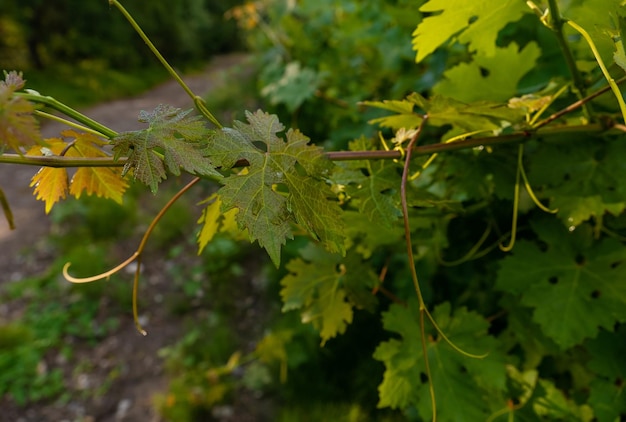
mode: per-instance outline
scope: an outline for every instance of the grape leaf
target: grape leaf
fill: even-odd
[[[563,349],[579,344],[586,338],[596,337],[600,326],[611,331],[617,321],[626,321],[626,285],[623,281],[626,277],[626,250],[615,239],[605,239],[595,243],[588,241],[592,237],[582,227],[571,233],[565,228],[548,220],[534,223],[533,228],[545,246],[524,240],[517,242],[511,255],[502,260],[497,279],[496,288],[521,296],[521,303],[534,309],[533,318],[540,326],[545,334]]]
[[[37,119],[33,115],[34,110],[34,105],[23,98],[13,95],[16,91],[22,89],[25,83],[21,75],[14,71],[7,73],[5,71],[5,79],[0,82],[0,153],[6,146],[21,154],[23,153],[20,147],[36,144],[43,144]]]
[[[575,227],[592,217],[601,217],[607,212],[618,216],[626,207],[626,184],[622,183],[626,175],[626,164],[621,157],[626,156],[626,145],[618,139],[606,142],[591,143],[586,139],[571,140],[566,144],[541,144],[529,166],[529,178],[533,186],[541,186],[545,196],[551,198],[550,206],[559,210],[558,215],[568,227]]]
[[[499,351],[495,350],[496,340],[487,334],[488,322],[478,314],[460,308],[451,314],[450,303],[445,303],[434,308],[433,315],[439,326],[456,345],[469,351],[481,353],[490,352],[489,356],[483,359],[473,359],[465,357],[454,350],[431,329],[428,329],[428,337],[427,351],[431,368],[432,380],[438,402],[443,403],[455,403],[455,406],[443,406],[438,409],[438,420],[447,421],[470,420],[486,420],[489,412],[488,392],[505,391],[506,371],[503,357]],[[380,343],[374,354],[374,358],[383,362],[386,368],[382,382],[379,387],[380,399],[378,407],[404,408],[411,404],[416,405],[421,417],[425,420],[433,419],[422,346],[420,342],[419,307],[416,300],[411,300],[408,307],[393,304],[383,316],[383,324],[386,329],[401,334],[401,339],[393,339]]]
[[[45,202],[45,212],[48,214],[56,202],[66,198],[68,187],[68,177],[67,170],[64,168],[43,167],[32,177],[30,187],[35,187],[33,194],[36,195],[36,200],[41,200]],[[32,147],[27,153],[27,155],[49,155],[54,154],[59,155],[64,151],[67,145],[63,140],[56,138],[46,139],[47,147]]]
[[[432,89],[435,93],[445,96],[450,96],[460,101],[469,102],[478,100],[499,101],[505,101],[516,94],[518,81],[529,71],[534,68],[536,59],[540,56],[540,50],[536,43],[530,42],[520,51],[515,43],[511,43],[507,48],[497,48],[493,54],[489,56],[479,52],[470,63],[462,63],[444,72],[444,78]]]
[[[79,199],[83,191],[86,191],[87,195],[95,195],[113,200],[118,203],[122,203],[123,195],[129,185],[123,177],[121,169],[114,167],[110,168],[104,167],[80,167],[73,176],[70,183],[70,194]],[[70,130],[66,130],[60,134],[67,138],[74,138],[71,148],[68,149],[65,155],[69,157],[105,157],[109,156],[100,147],[109,143],[89,133],[80,133]]]
[[[345,191],[350,199],[357,205],[359,211],[368,217],[370,222],[383,225],[390,228],[402,214],[399,207],[400,199],[398,192],[400,180],[398,171],[399,165],[382,160],[363,160],[341,163],[335,170],[332,179],[335,184],[345,186]],[[363,137],[350,143],[350,150],[372,150],[372,144]]]
[[[390,116],[373,119],[370,123],[399,130],[398,124],[411,123],[407,128],[418,126],[421,121],[420,114],[412,113],[408,110],[420,109],[427,113],[429,118],[428,123],[435,126],[451,125],[464,132],[481,131],[499,131],[505,126],[517,125],[524,121],[524,110],[509,107],[505,104],[489,101],[480,101],[469,104],[436,94],[431,98],[427,99],[415,92],[402,101],[395,101],[391,108],[388,101],[378,102],[372,101],[364,102],[365,105],[386,109],[399,112],[401,116]],[[400,107],[400,103],[405,104]]]
[[[63,168],[52,168],[44,167],[32,178],[31,187],[35,186],[34,194],[46,203],[45,209],[47,214],[56,202],[66,197],[69,187],[69,193],[79,199],[84,190],[88,195],[95,195],[113,200],[118,203],[122,202],[123,195],[128,185],[122,176],[120,168],[92,167],[79,167],[69,182],[67,170]],[[47,148],[36,146],[27,151],[27,155],[63,155],[69,157],[104,157],[108,156],[100,147],[108,143],[90,133],[79,133],[72,130],[67,130],[60,133],[65,138],[70,138],[70,142],[57,138],[46,139]]]
[[[341,259],[339,255],[329,253],[311,244],[310,244],[300,252],[304,259],[296,258],[287,263],[286,268],[290,273],[281,280],[282,287],[280,294],[283,301],[283,312],[300,308],[302,323],[312,323],[315,328],[319,330],[323,345],[330,339],[345,332],[347,325],[352,322],[353,314],[352,305],[348,302],[346,290],[341,285],[343,274],[338,265]]]
[[[249,162],[249,167],[243,171],[222,180],[223,186],[218,193],[221,197],[223,213],[233,208],[238,208],[237,218],[240,228],[248,230],[251,241],[257,240],[267,251],[276,266],[280,264],[280,251],[287,238],[293,238],[290,222],[298,224],[314,238],[320,240],[329,251],[344,253],[343,223],[341,217],[341,210],[335,201],[327,199],[335,196],[322,178],[329,172],[330,162],[324,157],[320,148],[308,145],[309,139],[297,130],[289,130],[286,134],[286,142],[275,134],[285,129],[275,116],[260,111],[246,114],[249,123],[235,122],[234,128],[225,128],[215,134],[210,145],[212,161],[222,168],[230,168],[241,159]]]
[[[587,348],[591,356],[588,366],[597,376],[591,383],[591,391],[588,403],[594,408],[594,415],[599,422],[612,422],[619,419],[626,411],[626,362],[624,358],[626,354],[626,329],[623,325],[614,333],[609,333],[605,331],[601,331],[597,338],[587,343]]]
[[[457,36],[459,43],[468,43],[471,51],[478,51],[488,56],[495,54],[498,32],[508,24],[521,18],[524,13],[530,13],[530,9],[522,1],[514,0],[489,0],[477,1],[455,0],[431,0],[420,7],[420,11],[428,13],[437,12],[442,13],[424,18],[413,33],[413,48],[417,51],[416,62],[420,62],[453,36]]]
[[[140,122],[148,123],[148,128],[141,130],[122,133],[112,140],[113,148],[116,159],[123,156],[127,156],[127,162],[123,170],[124,175],[132,168],[134,177],[149,186],[153,194],[157,191],[159,183],[167,177],[166,168],[174,175],[179,175],[181,168],[189,173],[207,176],[221,177],[220,173],[212,166],[206,146],[209,136],[213,132],[206,128],[202,116],[188,116],[192,110],[182,111],[180,109],[165,105],[159,105],[151,112],[141,111],[139,118]]]

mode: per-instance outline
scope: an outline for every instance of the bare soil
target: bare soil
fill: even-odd
[[[159,305],[170,281],[166,279],[165,260],[152,256],[153,260],[143,276],[152,294],[148,300],[142,299],[149,334],[145,338],[137,332],[129,314],[122,316],[118,330],[95,346],[76,344],[72,362],[54,361],[48,363],[62,369],[73,391],[94,390],[104,383],[113,369],[117,369],[118,374],[105,394],[97,397],[88,394],[71,398],[68,403],[41,403],[20,407],[7,398],[0,399],[0,422],[92,421],[105,422],[138,421],[155,422],[161,420],[154,408],[154,395],[165,390],[167,383],[162,360],[157,354],[160,349],[175,342],[184,332],[180,321],[167,315]],[[0,165],[0,184],[12,208],[17,229],[12,231],[4,220],[0,220],[0,286],[42,273],[58,256],[46,240],[52,227],[49,218],[45,215],[43,203],[34,199],[29,181],[38,168],[16,165]],[[192,106],[190,99],[174,81],[169,81],[137,97],[117,100],[98,105],[81,112],[117,131],[135,130],[141,127],[136,118],[140,110],[150,110],[162,103],[184,108]],[[215,58],[204,71],[183,78],[195,93],[205,95],[215,88],[220,79],[220,74],[236,66],[245,66],[245,55],[232,54]],[[215,420],[230,421],[267,420],[267,406],[244,396],[237,404],[237,409],[226,412],[227,416]],[[252,277],[242,280],[250,296],[242,298],[241,313],[248,318],[257,312],[254,297],[256,286]],[[0,304],[0,322],[10,320],[20,315],[21,309],[13,304]],[[43,137],[56,136],[65,128],[55,122],[42,126]],[[76,363],[82,361],[91,361],[92,367],[84,371],[76,371]],[[260,334],[249,324],[240,328],[253,337]],[[136,245],[121,246],[123,257],[128,247],[131,252]]]

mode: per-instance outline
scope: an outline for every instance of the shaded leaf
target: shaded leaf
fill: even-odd
[[[359,211],[369,218],[370,222],[387,227],[391,227],[401,215],[399,191],[400,181],[399,171],[400,165],[384,160],[362,160],[340,163],[337,167],[332,178],[333,182],[342,186],[350,201],[355,204]],[[369,141],[361,138],[350,143],[350,150],[371,150],[372,146]]]
[[[427,346],[433,384],[438,402],[456,404],[438,408],[438,420],[447,421],[472,420],[486,420],[489,410],[488,392],[505,391],[506,372],[503,357],[495,348],[496,340],[487,334],[488,322],[479,315],[461,308],[451,314],[449,304],[445,303],[435,308],[433,315],[439,326],[456,345],[471,352],[491,352],[485,359],[470,359],[459,354],[427,327],[429,340]],[[374,358],[383,362],[386,368],[382,382],[379,387],[380,399],[378,407],[402,408],[415,404],[423,420],[431,420],[432,412],[422,346],[420,342],[419,307],[414,299],[407,307],[394,304],[383,316],[383,324],[386,329],[400,334],[401,340],[395,339],[380,343],[374,354]]]
[[[335,254],[331,254],[311,244],[300,252],[306,260],[298,258],[287,263],[286,268],[290,273],[281,280],[282,287],[280,294],[283,301],[283,312],[299,308],[303,323],[311,323],[320,333],[323,345],[330,339],[345,332],[347,325],[351,323],[353,315],[352,305],[347,301],[346,292],[341,285],[343,274],[338,267],[341,257]]]
[[[617,322],[626,321],[626,272],[626,250],[614,239],[605,239],[592,246],[587,242],[581,241],[581,234],[569,232],[566,228],[548,221],[541,221],[532,225],[545,247],[529,241],[518,241],[512,253],[504,259],[498,272],[497,288],[521,296],[521,303],[534,309],[533,318],[540,326],[545,334],[563,349],[582,343],[583,339],[596,337],[600,326],[611,331]]]

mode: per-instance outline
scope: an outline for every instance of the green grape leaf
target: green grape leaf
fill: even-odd
[[[391,119],[396,116],[376,118],[370,121],[370,123],[397,129],[399,124],[410,123],[409,128],[417,126],[421,121],[421,117],[418,113],[411,114],[412,110],[417,108],[428,114],[429,124],[437,126],[451,125],[462,132],[485,131],[501,131],[503,127],[522,124],[525,114],[524,110],[519,108],[512,108],[505,104],[491,101],[481,101],[470,103],[461,102],[451,98],[436,94],[431,98],[427,99],[414,92],[402,101],[395,101],[393,107],[389,107],[389,102],[364,102],[365,105],[395,111],[400,113],[397,120]]]
[[[478,51],[488,56],[494,55],[496,48],[496,41],[499,31],[509,23],[520,19],[524,13],[532,12],[522,1],[514,0],[489,0],[477,1],[455,0],[431,0],[419,8],[421,12],[429,13],[440,12],[441,13],[424,18],[413,33],[413,49],[417,51],[416,62],[420,62],[451,38],[456,37],[460,43],[469,43],[470,51]]]
[[[296,309],[300,309],[302,322],[311,323],[320,333],[323,345],[330,339],[345,332],[347,325],[352,322],[353,314],[353,306],[347,299],[347,292],[341,285],[343,272],[338,265],[341,259],[339,255],[330,253],[310,244],[300,252],[304,259],[297,258],[287,263],[286,268],[290,273],[281,280],[282,287],[280,294],[283,301],[283,312]]]
[[[113,149],[116,159],[123,156],[127,156],[127,162],[124,167],[124,174],[132,169],[134,177],[149,186],[153,193],[157,191],[159,183],[167,177],[166,169],[175,175],[180,175],[181,168],[189,173],[207,176],[221,177],[207,156],[208,152],[206,145],[207,139],[212,132],[205,127],[202,116],[189,116],[190,110],[185,111],[166,105],[159,105],[151,112],[141,111],[139,121],[150,125],[146,129],[122,133],[112,140]]]
[[[249,123],[235,122],[234,128],[225,128],[215,134],[210,147],[211,156],[215,163],[224,168],[230,168],[241,159],[247,161],[249,167],[235,175],[222,179],[223,186],[218,193],[222,201],[222,211],[225,212],[233,208],[238,208],[237,218],[240,228],[248,230],[251,241],[257,240],[267,251],[276,266],[280,264],[280,251],[287,238],[293,238],[291,223],[298,224],[314,238],[320,241],[331,252],[345,253],[341,208],[331,199],[334,195],[323,179],[329,172],[331,164],[324,156],[320,148],[308,145],[309,139],[297,130],[289,130],[286,134],[286,142],[275,134],[285,129],[276,116],[260,111],[246,114]]]
[[[5,79],[0,82],[0,153],[7,147],[11,148],[19,154],[23,153],[20,147],[38,144],[44,144],[39,131],[39,124],[33,113],[35,109],[33,104],[22,98],[14,95],[15,92],[23,88],[25,82],[22,78],[21,73],[14,72],[5,72]]]
[[[520,51],[515,43],[511,43],[507,48],[497,48],[493,54],[489,55],[479,53],[474,56],[474,60],[468,63],[462,63],[444,72],[444,78],[433,88],[433,92],[445,96],[454,97],[457,101],[470,102],[479,100],[498,101],[505,101],[512,97],[516,94],[518,82],[526,73],[534,68],[535,62],[540,54],[540,50],[536,43],[530,42]]]
[[[370,258],[373,253],[381,247],[387,245],[393,245],[402,244],[404,237],[404,231],[402,226],[397,224],[389,227],[383,225],[377,226],[373,226],[372,221],[362,213],[355,211],[348,210],[343,213],[346,224],[347,248],[351,247],[365,259]]]
[[[571,232],[562,226],[547,220],[534,223],[532,227],[542,241],[541,245],[526,240],[518,241],[511,255],[502,260],[497,279],[496,288],[521,296],[521,303],[534,309],[533,318],[540,326],[543,332],[563,350],[578,344],[585,339],[596,337],[600,326],[611,331],[617,321],[626,321],[626,284],[622,282],[626,275],[626,250],[616,240],[606,239],[593,244],[589,242],[590,235],[581,228]]]
[[[626,414],[626,362],[624,358],[626,354],[626,327],[622,325],[614,334],[602,330],[597,338],[587,342],[587,348],[591,356],[588,366],[597,376],[591,383],[589,402],[594,411],[594,415],[599,422],[612,422],[619,419],[621,415]]]
[[[487,334],[489,323],[482,317],[461,307],[452,314],[449,303],[445,303],[434,308],[433,316],[448,338],[458,346],[470,352],[484,353],[489,351],[490,355],[483,359],[471,359],[460,354],[439,337],[434,329],[428,328],[428,339],[427,350],[432,376],[432,381],[438,403],[454,403],[454,406],[443,406],[438,408],[438,420],[445,421],[472,420],[486,420],[489,412],[488,392],[505,391],[506,373],[503,355],[496,349],[496,340]],[[383,324],[386,329],[400,334],[401,339],[393,339],[380,343],[374,354],[374,358],[383,362],[386,368],[382,382],[379,387],[380,399],[378,407],[404,408],[412,404],[416,405],[421,417],[425,420],[432,419],[432,412],[422,346],[420,342],[419,307],[416,300],[411,300],[408,307],[393,304],[383,316]]]
[[[280,79],[265,86],[261,91],[261,95],[269,98],[272,105],[284,104],[290,112],[294,111],[303,103],[314,95],[320,85],[323,81],[323,75],[316,73],[313,69],[307,68],[302,68],[300,62],[291,62],[286,65],[283,74]]]
[[[626,207],[626,184],[622,183],[626,175],[626,164],[621,157],[626,156],[626,145],[619,140],[610,141],[606,144],[601,142],[595,143],[588,142],[588,138],[561,144],[541,144],[529,166],[529,180],[534,187],[543,186],[543,196],[551,198],[550,206],[559,210],[558,215],[567,227],[575,227],[592,217],[601,218],[606,212],[618,216]]]
[[[344,190],[351,202],[355,203],[359,211],[368,217],[370,222],[383,225],[390,228],[402,214],[400,208],[399,186],[400,182],[399,171],[401,167],[397,164],[383,160],[363,160],[341,163],[336,169],[332,178],[333,182]],[[350,150],[372,150],[372,144],[363,137],[350,143]]]

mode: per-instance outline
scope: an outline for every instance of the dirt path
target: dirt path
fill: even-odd
[[[159,421],[158,416],[153,412],[151,398],[154,393],[163,389],[165,384],[161,361],[157,356],[157,351],[174,341],[180,333],[177,323],[157,314],[152,314],[151,326],[159,327],[146,337],[139,336],[129,318],[123,319],[117,332],[93,349],[85,352],[92,354],[95,365],[118,365],[123,369],[119,378],[106,396],[87,403],[73,402],[68,405],[37,405],[24,409],[8,405],[0,399],[0,421],[57,421],[62,420],[118,422],[123,421]],[[51,228],[49,218],[45,215],[43,202],[36,201],[29,186],[30,178],[38,169],[34,167],[2,164],[0,168],[0,184],[12,208],[17,229],[10,231],[4,218],[0,219],[0,285],[42,272],[57,257],[44,240]],[[161,103],[183,108],[192,106],[190,99],[174,81],[169,81],[138,97],[118,100],[98,105],[82,111],[86,115],[118,131],[134,130],[141,127],[136,118],[140,110],[150,110]],[[216,57],[204,72],[182,78],[195,93],[205,95],[215,88],[221,73],[244,62],[245,56],[240,54]],[[55,123],[48,123],[42,129],[44,137],[57,136],[65,127]],[[10,319],[17,312],[0,303],[0,321]],[[93,374],[91,381],[95,387],[98,382],[98,374]],[[105,375],[110,368],[103,367],[102,371]]]

